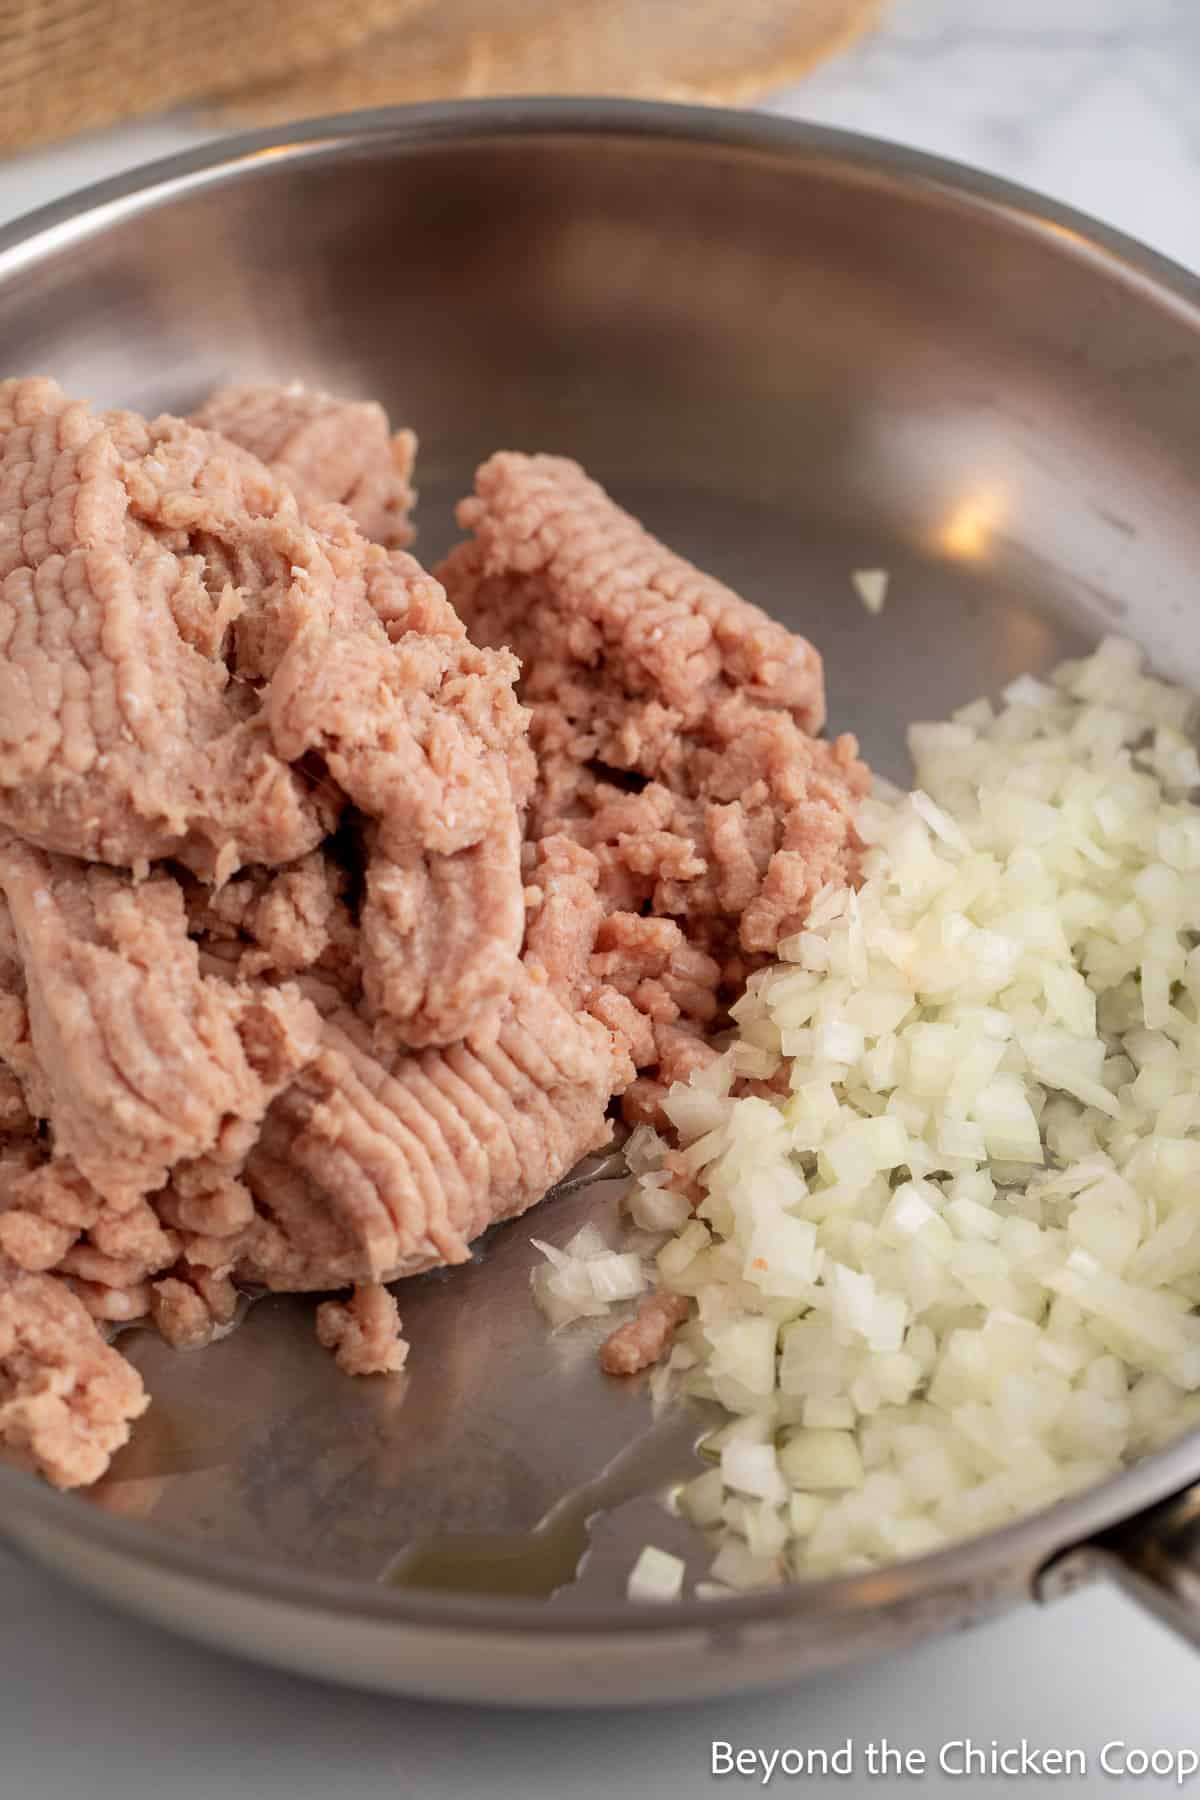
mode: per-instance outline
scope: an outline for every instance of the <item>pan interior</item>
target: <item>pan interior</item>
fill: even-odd
[[[188,188],[166,203],[0,265],[0,333],[6,373],[45,371],[103,403],[185,407],[223,378],[297,379],[382,400],[422,437],[419,553],[431,559],[454,540],[453,508],[480,457],[499,445],[575,454],[658,534],[813,640],[826,656],[831,728],[853,730],[881,773],[905,779],[904,727],[1052,665],[1113,629],[1138,637],[1174,679],[1200,681],[1200,637],[1193,625],[1200,517],[1189,482],[1200,461],[1200,333],[1189,307],[1074,230],[822,141],[817,148],[579,130],[493,136],[483,127],[438,141],[381,132],[323,160],[251,159],[229,178]],[[535,1215],[497,1230],[467,1269],[410,1282],[400,1293],[412,1372],[384,1381],[348,1382],[313,1341],[311,1301],[265,1298],[232,1336],[198,1354],[173,1354],[146,1332],[122,1341],[152,1388],[154,1407],[89,1503],[187,1540],[322,1574],[377,1581],[407,1543],[431,1533],[524,1531],[648,1431],[642,1489],[601,1520],[578,1596],[615,1598],[640,1544],[697,1549],[658,1497],[693,1462],[687,1441],[652,1425],[645,1390],[600,1376],[588,1325],[551,1337],[528,1299],[531,1231],[561,1243],[586,1216],[616,1226],[617,1182],[559,1192]],[[889,570],[888,603],[879,619],[864,612],[850,576],[863,567]]]

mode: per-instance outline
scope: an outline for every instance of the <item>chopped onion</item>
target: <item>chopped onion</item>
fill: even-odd
[[[739,1038],[715,1065],[673,1088],[664,1106],[704,1200],[686,1219],[659,1170],[665,1151],[655,1133],[630,1139],[642,1188],[630,1202],[637,1222],[675,1232],[656,1257],[659,1283],[697,1298],[670,1381],[727,1408],[731,1422],[709,1441],[718,1464],[679,1494],[679,1511],[719,1543],[711,1575],[721,1593],[921,1554],[1049,1503],[1113,1470],[1200,1419],[1200,880],[1200,760],[1188,736],[1192,697],[1146,676],[1134,647],[1110,638],[1089,658],[1010,684],[998,708],[983,700],[909,734],[918,788],[904,797],[880,783],[860,811],[864,882],[855,894],[825,886],[774,968],[754,974],[734,1012]],[[596,1306],[594,1282],[571,1260],[541,1277]],[[737,1097],[735,1080],[782,1066],[784,1093]]]
[[[635,1224],[644,1230],[652,1232],[677,1231],[686,1223],[691,1214],[691,1205],[685,1197],[669,1189],[635,1183],[628,1198],[628,1209]]]
[[[721,1521],[725,1492],[722,1470],[718,1467],[707,1471],[684,1486],[678,1495],[678,1510],[699,1528],[710,1528]]]
[[[783,1573],[778,1557],[755,1555],[740,1538],[732,1536],[725,1541],[715,1557],[712,1567],[713,1578],[729,1589],[746,1590],[781,1585]]]
[[[627,1592],[630,1600],[654,1602],[672,1601],[678,1598],[682,1590],[686,1564],[679,1558],[650,1544],[642,1549],[628,1579]]]
[[[882,612],[885,603],[890,577],[888,571],[881,569],[861,569],[852,572],[852,582],[865,609],[874,616]]]
[[[611,1253],[588,1260],[587,1272],[596,1298],[607,1303],[633,1298],[643,1292],[648,1284],[640,1258],[634,1253]]]
[[[806,1429],[795,1434],[779,1453],[779,1468],[794,1488],[804,1490],[836,1490],[857,1488],[863,1480],[863,1465],[860,1450],[853,1435],[848,1431],[825,1429]]]
[[[666,1141],[648,1125],[640,1125],[631,1133],[624,1146],[624,1155],[629,1170],[636,1176],[647,1173],[660,1167],[668,1149]]]
[[[724,1486],[734,1492],[777,1503],[785,1500],[787,1491],[773,1446],[769,1444],[758,1445],[734,1440],[722,1450],[720,1473]]]
[[[584,1226],[562,1250],[538,1238],[529,1240],[546,1260],[532,1271],[531,1286],[534,1300],[555,1329],[578,1318],[604,1316],[615,1303],[633,1298],[646,1291],[651,1281],[640,1257],[632,1252],[613,1252],[595,1226]]]

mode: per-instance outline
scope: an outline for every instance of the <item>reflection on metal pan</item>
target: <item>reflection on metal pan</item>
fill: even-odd
[[[573,453],[668,540],[809,635],[826,655],[832,727],[854,729],[880,771],[904,779],[903,727],[1073,652],[1119,619],[1177,679],[1200,682],[1200,637],[1193,624],[1200,553],[1200,284],[1131,242],[1020,190],[884,144],[768,118],[658,106],[539,101],[453,105],[358,116],[252,136],[105,185],[0,232],[0,334],[5,372],[47,371],[101,403],[184,408],[222,378],[284,377],[381,399],[422,438],[419,553],[431,559],[452,540],[452,509],[481,457],[500,444]],[[1185,1626],[1194,1610],[1200,1540],[1192,1498],[1135,1518],[1200,1479],[1200,1443],[1192,1436],[1096,1489],[1004,1530],[908,1565],[728,1601],[636,1608],[623,1601],[623,1576],[642,1541],[687,1547],[656,1495],[691,1456],[689,1432],[651,1438],[642,1494],[594,1520],[581,1579],[555,1598],[425,1590],[381,1579],[409,1543],[434,1536],[528,1532],[650,1428],[645,1391],[601,1377],[586,1326],[551,1338],[528,1300],[529,1230],[560,1241],[585,1217],[609,1217],[619,1186],[601,1179],[560,1191],[537,1217],[501,1228],[467,1268],[409,1283],[402,1296],[411,1370],[391,1380],[348,1382],[313,1342],[310,1306],[269,1297],[205,1356],[173,1355],[145,1333],[132,1348],[156,1395],[142,1432],[93,1496],[65,1498],[0,1468],[0,1527],[12,1543],[115,1602],[209,1642],[282,1665],[380,1688],[495,1701],[599,1704],[727,1692],[877,1655],[1107,1569]],[[848,580],[862,566],[890,570],[888,608],[868,620]]]

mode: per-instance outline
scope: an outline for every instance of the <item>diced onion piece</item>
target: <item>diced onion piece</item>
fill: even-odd
[[[957,851],[964,853],[970,851],[970,843],[964,832],[951,815],[938,805],[920,789],[915,789],[909,798],[913,808],[937,838]]]
[[[786,1498],[787,1491],[774,1448],[769,1444],[759,1445],[735,1441],[725,1447],[722,1453],[720,1472],[725,1487],[735,1492],[778,1504]]]
[[[713,1562],[711,1572],[715,1581],[733,1590],[749,1590],[780,1585],[783,1577],[778,1557],[756,1556],[743,1541],[731,1536],[722,1546]]]
[[[890,577],[888,571],[883,569],[860,569],[852,572],[852,582],[865,609],[874,616],[881,613],[885,604]]]
[[[819,1271],[822,1256],[817,1248],[817,1227],[807,1220],[781,1213],[772,1217],[765,1217],[755,1224],[747,1247],[743,1271],[744,1279],[771,1297],[807,1294]]]
[[[973,1119],[981,1127],[989,1156],[999,1161],[1042,1164],[1044,1157],[1038,1122],[1018,1077],[1000,1074],[976,1096],[972,1106]]]
[[[675,1084],[663,1104],[663,1109],[684,1143],[689,1143],[715,1129],[724,1122],[727,1110],[723,1096],[702,1085],[694,1084]]]
[[[1137,649],[1115,638],[1048,678],[1019,677],[998,706],[983,700],[909,732],[917,789],[907,797],[879,781],[860,808],[861,884],[822,886],[774,966],[755,971],[735,1007],[732,1045],[665,1099],[676,1158],[653,1131],[630,1138],[635,1222],[674,1233],[656,1256],[661,1284],[696,1300],[674,1350],[652,1381],[724,1406],[729,1420],[704,1446],[714,1465],[678,1494],[679,1513],[713,1536],[720,1593],[921,1554],[1050,1503],[1141,1455],[1200,1418],[1200,762],[1190,738],[1192,698],[1147,676]],[[640,1278],[596,1234],[552,1251],[533,1275],[534,1293],[554,1323],[605,1312],[609,1293]],[[737,1093],[737,1081],[770,1073],[776,1092]]]
[[[644,1292],[648,1284],[645,1272],[640,1259],[635,1253],[610,1253],[588,1259],[586,1266],[592,1289],[597,1299],[609,1303],[630,1299]]]
[[[796,1488],[821,1492],[854,1489],[862,1484],[864,1473],[860,1451],[854,1437],[847,1431],[827,1430],[802,1430],[791,1437],[778,1454],[779,1467],[789,1483]]]
[[[631,1600],[643,1602],[666,1602],[675,1600],[681,1595],[685,1573],[685,1564],[680,1558],[648,1544],[641,1551],[628,1579],[627,1592]]]
[[[609,1247],[602,1235],[595,1226],[585,1224],[568,1242],[565,1248],[565,1253],[573,1258],[586,1260],[609,1253]]]
[[[723,1470],[719,1467],[707,1471],[686,1484],[679,1492],[677,1502],[679,1510],[695,1525],[702,1529],[709,1528],[720,1523],[724,1496]]]
[[[651,1232],[678,1231],[691,1216],[691,1206],[686,1197],[667,1188],[651,1187],[635,1184],[630,1194],[628,1203],[630,1215],[637,1226]]]
[[[636,1176],[659,1168],[668,1149],[666,1141],[648,1125],[638,1125],[630,1135],[624,1146],[625,1159],[630,1172]]]

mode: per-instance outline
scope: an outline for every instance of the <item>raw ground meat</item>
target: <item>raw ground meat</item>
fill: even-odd
[[[215,392],[191,418],[192,424],[218,433],[245,448],[278,473],[302,499],[335,500],[346,505],[363,535],[390,547],[404,547],[414,536],[408,515],[415,499],[410,483],[417,446],[414,433],[405,429],[392,436],[384,408],[373,402],[345,402],[296,384],[285,386],[233,386]]]
[[[180,1273],[151,1283],[149,1303],[150,1316],[162,1337],[177,1349],[199,1347],[211,1341],[216,1331],[231,1324],[238,1312],[238,1293],[231,1280],[185,1267]]]
[[[478,642],[510,645],[523,660],[522,697],[532,710],[531,739],[539,769],[530,814],[533,833],[566,832],[598,854],[605,897],[617,907],[681,919],[691,943],[718,958],[730,988],[802,923],[817,888],[852,878],[857,850],[852,809],[870,780],[852,736],[826,742],[811,735],[825,718],[820,658],[811,646],[658,543],[574,464],[561,458],[503,452],[484,464],[458,518],[475,536],[450,554],[438,571],[453,604]]]
[[[460,517],[473,534],[443,565],[448,591],[405,552],[413,441],[378,409],[292,389],[226,389],[187,421],[88,411],[46,381],[0,383],[0,1442],[63,1486],[95,1480],[147,1402],[136,1375],[100,1335],[103,1326],[147,1317],[178,1348],[202,1344],[237,1321],[240,1285],[352,1292],[318,1308],[317,1333],[349,1373],[395,1372],[408,1354],[386,1279],[464,1260],[487,1227],[534,1204],[583,1156],[609,1142],[614,1097],[632,1118],[656,1118],[667,1087],[716,1054],[710,1041],[738,984],[802,919],[817,887],[854,878],[853,804],[866,779],[852,739],[815,740],[824,713],[820,661],[811,647],[655,542],[572,463],[503,453],[484,465]],[[661,1356],[678,1322],[678,1301],[654,1295],[605,1345],[604,1367],[630,1373]]]
[[[723,702],[706,721],[681,778],[687,791],[677,792],[655,780],[638,793],[623,792],[611,782],[592,778],[579,796],[582,815],[555,821],[554,829],[570,832],[599,855],[607,889],[624,906],[647,907],[656,915],[682,919],[692,944],[709,950],[726,969],[726,986],[738,987],[750,968],[777,950],[780,939],[801,928],[815,892],[828,882],[839,886],[852,878],[859,846],[852,827],[855,803],[868,789],[869,775],[849,735],[829,743],[807,737],[787,715],[748,707],[736,699]]]
[[[157,447],[148,428],[122,418],[119,429],[68,398],[50,381],[0,383],[0,819],[43,848],[141,868],[159,855],[286,861],[319,844],[335,814],[312,793],[312,784],[276,756],[258,724],[253,691],[232,679],[220,653],[242,604],[233,586],[209,581],[203,556],[177,553],[187,535],[167,525],[168,500],[149,518],[152,481],[141,480],[142,503],[136,505],[129,488]],[[280,492],[268,473],[249,462],[237,470],[208,458],[208,473],[226,489],[225,510],[276,509]],[[198,432],[189,446],[199,463],[207,442]],[[140,430],[144,455],[126,463]]]
[[[30,1096],[37,1087],[39,1074],[33,1052],[29,1023],[25,975],[8,905],[0,891],[0,1149],[29,1136],[37,1129]]]
[[[581,1157],[610,1141],[607,1103],[635,1073],[626,1038],[583,1008],[600,991],[587,966],[600,916],[594,859],[552,842],[531,870],[530,916],[522,962],[500,1017],[444,1050],[380,1057],[362,1020],[343,1008],[329,1014],[319,1054],[272,1107],[244,1172],[256,1215],[233,1235],[183,1234],[187,1261],[282,1290],[376,1282],[469,1258],[471,1244],[489,1225],[532,1206]]]
[[[349,804],[361,819],[367,872],[363,957],[367,1002],[394,1042],[449,1043],[502,999],[520,951],[521,891],[516,819],[530,775],[525,714],[512,697],[516,664],[509,653],[475,649],[461,632],[427,631],[430,608],[448,618],[440,590],[411,558],[367,543],[342,507],[324,502],[306,507],[252,454],[167,415],[149,424],[129,414],[94,416],[47,381],[0,383],[0,819],[32,844],[145,872],[150,860],[171,856],[218,883],[246,864],[286,865],[316,848]],[[428,936],[428,911],[445,903],[445,934],[435,953]]]
[[[144,1412],[150,1401],[134,1368],[104,1340],[84,1307],[62,1280],[19,1270],[0,1256],[0,1442],[62,1489],[87,1484],[102,1475],[112,1455],[127,1441],[131,1423]]]
[[[190,933],[202,943],[207,956],[216,958],[223,973],[233,972],[244,978],[268,975],[285,978],[318,968],[334,978],[357,958],[357,927],[347,899],[351,873],[327,853],[315,852],[278,872],[259,868],[245,871],[216,891],[192,880],[184,884]]]
[[[564,743],[559,753],[579,765],[595,757],[613,767],[670,777],[687,758],[687,736],[721,699],[737,694],[752,703],[785,711],[811,733],[825,721],[821,661],[812,646],[667,549],[613,503],[577,464],[560,457],[499,452],[477,472],[475,495],[459,505],[459,523],[474,536],[448,557],[437,574],[476,641],[509,645],[523,661],[528,699],[556,703],[575,734],[589,739],[585,747]],[[539,759],[539,789],[549,788],[561,770]]]
[[[404,1368],[410,1347],[401,1335],[401,1322],[397,1302],[384,1286],[373,1284],[355,1287],[348,1302],[326,1301],[317,1308],[316,1326],[319,1342],[334,1353],[339,1366],[347,1373],[353,1375],[397,1373]]]
[[[634,1317],[617,1328],[603,1343],[598,1354],[602,1370],[613,1375],[632,1375],[658,1362],[670,1346],[676,1331],[688,1316],[690,1302],[687,1297],[665,1292],[655,1292],[643,1298]]]
[[[50,854],[13,839],[0,839],[0,880],[24,968],[33,1053],[38,1066],[37,1105],[54,1124],[55,1146],[102,1196],[121,1209],[162,1186],[174,1164],[210,1155],[220,1159],[224,1145],[256,1129],[273,1097],[314,1054],[321,1023],[313,1007],[296,992],[213,980],[199,973],[197,945],[189,938],[182,891],[172,876],[158,872],[139,885],[117,871]]]

